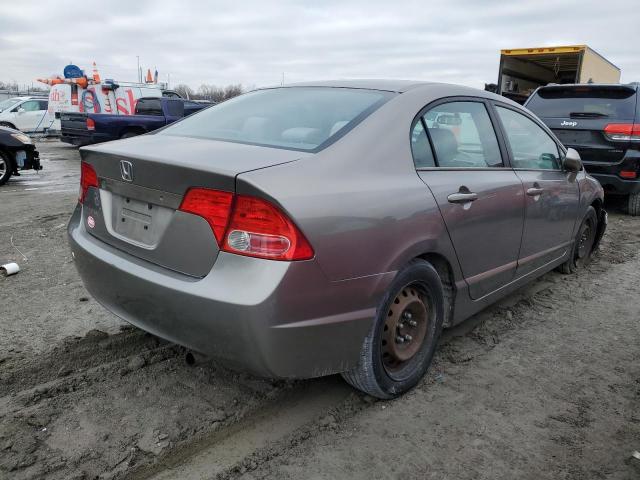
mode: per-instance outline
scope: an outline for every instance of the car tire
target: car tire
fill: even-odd
[[[628,213],[633,216],[640,216],[640,193],[629,194],[628,203]]]
[[[592,255],[598,234],[598,217],[595,209],[591,206],[589,206],[578,231],[572,247],[570,258],[557,268],[561,273],[568,274],[574,273],[580,268],[589,263]]]
[[[142,133],[141,132],[133,131],[129,131],[124,133],[120,136],[120,139],[124,139],[131,138],[137,136],[138,136]]]
[[[0,151],[0,186],[5,184],[9,179],[12,175],[13,171],[13,166],[12,161],[9,154],[5,153],[7,152]]]
[[[8,122],[0,122],[0,126],[3,127],[11,128],[12,129],[17,130],[15,126],[12,124]]]
[[[398,273],[378,307],[376,317],[371,329],[363,343],[358,365],[353,369],[343,373],[343,378],[355,388],[380,399],[390,399],[398,396],[414,387],[426,373],[431,363],[442,330],[444,315],[444,294],[442,282],[435,268],[429,263],[420,259],[416,259]]]

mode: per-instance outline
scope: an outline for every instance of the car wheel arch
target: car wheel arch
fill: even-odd
[[[443,325],[445,328],[451,326],[453,322],[453,316],[456,294],[456,286],[454,271],[450,261],[443,255],[438,253],[430,252],[419,255],[417,258],[424,260],[430,263],[437,272],[440,277],[443,287],[445,307],[445,317],[443,320]]]

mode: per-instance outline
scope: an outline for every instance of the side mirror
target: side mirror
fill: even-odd
[[[18,108],[17,112],[21,114],[25,112],[25,109],[23,108]]]
[[[582,168],[582,164],[581,159],[579,154],[576,150],[572,148],[568,148],[565,156],[563,160],[563,170],[570,172],[579,172]]]

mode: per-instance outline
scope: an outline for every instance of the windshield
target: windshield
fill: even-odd
[[[0,102],[0,111],[3,111],[10,108],[20,102],[23,99],[15,98],[11,98]]]
[[[527,102],[526,107],[540,117],[545,118],[610,118],[620,120],[633,120],[635,116],[636,102],[636,94],[633,88],[607,87],[585,87],[564,87],[542,88]]]
[[[163,130],[158,134],[165,135],[186,136],[302,150],[318,150],[333,137],[350,129],[390,98],[392,93],[372,90],[323,87],[285,87],[254,91],[237,97],[197,113]]]

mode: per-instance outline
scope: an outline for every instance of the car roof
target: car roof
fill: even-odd
[[[343,88],[366,89],[388,91],[401,93],[414,88],[433,84],[433,82],[406,80],[384,79],[357,79],[353,80],[331,80],[321,81],[303,82],[283,85],[286,87],[326,87]]]
[[[543,86],[539,87],[539,89],[551,89],[574,88],[603,88],[622,89],[637,90],[638,86],[636,83],[628,84],[595,83],[578,84],[572,83],[574,84],[550,84]]]

